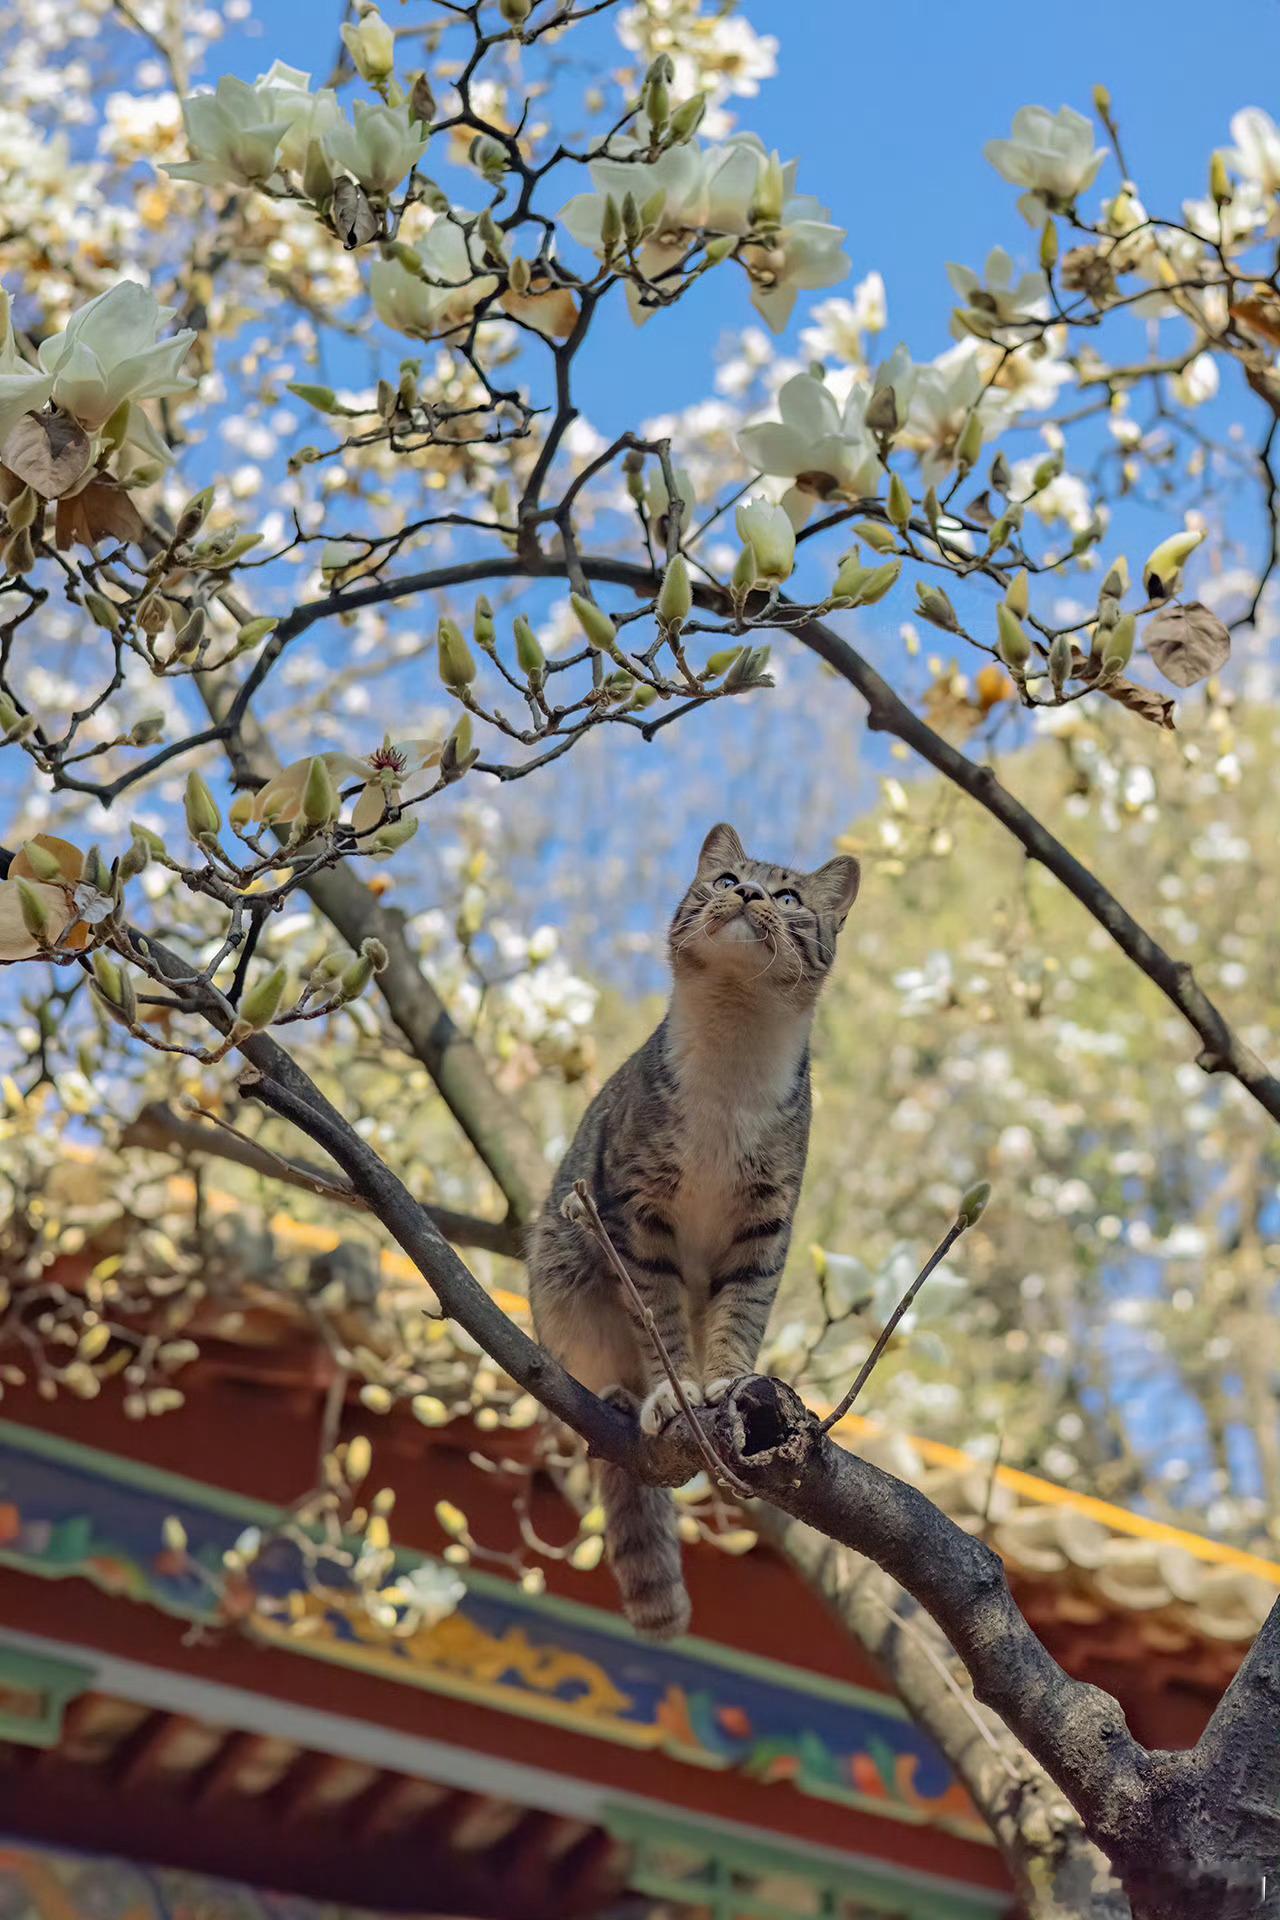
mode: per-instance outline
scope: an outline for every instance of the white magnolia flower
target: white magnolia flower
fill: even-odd
[[[305,168],[308,149],[314,142],[328,158],[328,139],[345,122],[338,96],[332,89],[322,89],[313,94],[310,90],[310,75],[277,60],[269,71],[256,82],[258,88],[271,91],[278,111],[288,123],[279,145],[278,164],[281,169],[301,175]]]
[[[216,186],[230,183],[251,186],[266,182],[276,170],[278,148],[290,122],[275,88],[260,81],[253,86],[232,75],[224,75],[213,92],[200,92],[182,100],[182,111],[193,161],[166,167],[171,177]]]
[[[814,197],[795,195],[796,162],[783,164],[755,135],[741,134],[721,146],[702,150],[691,142],[669,149],[654,162],[629,160],[626,150],[592,163],[590,171],[595,192],[574,197],[559,216],[575,239],[598,254],[603,252],[602,232],[608,197],[619,207],[628,193],[639,206],[661,195],[663,206],[656,228],[637,255],[637,266],[650,282],[670,273],[702,235],[754,236],[741,257],[752,283],[752,302],[774,332],[786,325],[799,291],[833,285],[846,276],[850,264],[841,247],[845,231],[830,224],[826,211]],[[653,310],[641,288],[629,282],[628,296],[633,318],[640,324]]]
[[[1219,372],[1216,360],[1212,354],[1202,351],[1181,372],[1173,377],[1171,385],[1176,399],[1183,405],[1189,407],[1198,406],[1215,397],[1219,389]]]
[[[740,539],[754,552],[758,577],[766,581],[780,583],[788,578],[794,566],[795,530],[784,508],[760,497],[738,507],[734,516]]]
[[[763,473],[801,480],[806,491],[823,496],[836,492],[855,497],[877,493],[882,470],[872,437],[865,424],[868,389],[855,385],[842,408],[825,381],[806,371],[786,382],[778,394],[780,420],[762,422],[741,430],[737,440],[744,458]]]
[[[124,280],[75,311],[64,332],[45,339],[38,352],[40,367],[52,377],[51,398],[91,433],[101,429],[121,405],[191,390],[197,383],[179,369],[197,334],[185,328],[164,339],[158,338],[160,326],[172,318],[175,309],[159,306],[152,292],[135,282]]]
[[[1094,509],[1086,486],[1078,476],[1064,471],[1037,490],[1034,483],[1034,474],[1041,457],[1033,455],[1012,462],[1008,497],[1024,502],[1027,509],[1048,525],[1061,520],[1073,532],[1084,532],[1093,525]]]
[[[1227,153],[1228,162],[1271,195],[1280,192],[1280,130],[1270,115],[1260,108],[1248,107],[1236,113],[1229,124],[1235,147]]]
[[[381,746],[366,758],[335,751],[318,755],[337,786],[356,779],[362,783],[350,821],[356,833],[365,833],[377,827],[388,807],[399,806],[402,785],[415,774],[440,762],[441,741],[429,739],[392,740],[388,735]],[[289,764],[252,796],[244,796],[232,818],[243,824],[252,821],[276,827],[292,824],[299,816],[311,766],[311,756]]]
[[[856,285],[851,299],[835,297],[821,303],[812,311],[814,324],[800,332],[800,345],[811,359],[834,359],[857,367],[865,362],[864,334],[882,332],[887,324],[887,305],[883,277],[874,270]]]
[[[1059,211],[1071,206],[1095,179],[1108,150],[1093,147],[1094,132],[1091,121],[1066,105],[1054,114],[1044,107],[1031,106],[1020,109],[1014,116],[1011,139],[989,141],[983,154],[1004,178],[1029,190],[1019,201],[1019,208],[1031,223],[1040,224],[1046,211]]]
[[[398,331],[423,339],[440,338],[469,324],[477,308],[500,285],[496,275],[480,271],[470,255],[468,234],[460,222],[472,218],[462,210],[457,210],[436,220],[416,250],[422,264],[422,278],[393,257],[376,260],[370,271],[370,293],[379,318]]]
[[[411,117],[407,106],[394,107],[357,100],[354,105],[354,127],[344,120],[326,134],[325,149],[329,159],[348,170],[369,193],[389,194],[424,154],[428,144],[427,132]]]
[[[922,476],[928,485],[940,481],[953,468],[956,444],[972,412],[976,410],[984,443],[994,437],[1006,424],[1010,410],[1009,398],[997,390],[987,389],[976,340],[963,340],[930,363],[919,366],[907,423],[901,442],[919,453]]]
[[[48,398],[52,384],[52,375],[24,360],[17,348],[12,327],[10,295],[0,288],[0,444],[23,415],[41,409]]]
[[[964,304],[953,320],[952,331],[958,339],[967,333],[989,338],[995,329],[1014,325],[1042,315],[1047,294],[1047,282],[1043,272],[1035,271],[1014,278],[1014,263],[1004,248],[996,247],[988,256],[982,277],[965,266],[952,263],[947,266],[948,277]]]
[[[1222,207],[1211,197],[1183,200],[1185,222],[1198,235],[1216,245],[1220,239],[1228,247],[1238,246],[1266,227],[1275,212],[1275,193],[1248,177],[1234,183],[1232,198]]]

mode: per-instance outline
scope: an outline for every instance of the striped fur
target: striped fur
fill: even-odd
[[[530,1292],[539,1338],[586,1385],[637,1409],[642,1427],[654,1432],[677,1410],[674,1393],[648,1335],[580,1228],[563,1217],[562,1206],[575,1181],[584,1179],[694,1404],[712,1404],[754,1367],[784,1265],[806,1157],[810,1119],[809,1038],[814,1009],[858,885],[857,861],[842,856],[810,874],[749,859],[732,828],[721,825],[707,835],[693,882],[675,914],[668,937],[674,984],[667,1015],[649,1040],[613,1075],[587,1109],[530,1242]],[[685,1630],[690,1616],[671,1496],[608,1466],[601,1475],[608,1552],[629,1621],[644,1635],[666,1639]]]

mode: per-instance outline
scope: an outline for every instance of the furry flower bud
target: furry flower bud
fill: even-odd
[[[1019,569],[1012,578],[1004,596],[1004,604],[1017,619],[1025,619],[1029,610],[1029,583],[1026,569]]]
[[[405,815],[398,820],[379,828],[374,834],[369,844],[375,855],[389,855],[407,843],[418,831],[419,821],[415,816]]]
[[[754,551],[756,578],[774,584],[781,584],[789,577],[794,567],[795,545],[795,530],[784,509],[761,497],[736,508],[735,522],[739,536]]]
[[[41,881],[58,881],[62,875],[62,870],[58,860],[47,847],[41,846],[38,841],[32,840],[25,843],[22,850],[33,877]]]
[[[491,605],[487,597],[480,595],[475,605],[473,621],[473,637],[476,645],[492,657],[496,643],[496,632]]]
[[[1050,680],[1055,690],[1061,693],[1070,675],[1073,657],[1070,639],[1065,633],[1058,633],[1050,644],[1048,663]]]
[[[990,1199],[992,1189],[990,1182],[980,1181],[971,1186],[962,1197],[957,1210],[957,1221],[967,1229],[973,1226],[982,1215]]]
[[[514,635],[517,661],[531,689],[536,692],[543,686],[546,674],[545,656],[529,621],[524,615],[518,615],[514,622]]]
[[[887,508],[888,516],[893,525],[900,530],[904,529],[909,525],[912,511],[911,497],[900,475],[896,472],[891,475],[888,497]]]
[[[676,553],[668,564],[656,604],[656,615],[659,626],[668,634],[677,637],[692,609],[693,601],[692,586],[687,562],[682,554]]]
[[[52,944],[53,924],[45,897],[39,888],[23,878],[19,878],[16,883],[18,892],[21,917],[27,933],[42,946]]]
[[[1105,680],[1113,678],[1122,671],[1132,655],[1136,634],[1136,619],[1133,613],[1125,613],[1102,636],[1102,665],[1101,678]]]
[[[184,808],[188,830],[197,841],[216,836],[222,825],[221,813],[210,790],[198,772],[192,770],[187,779],[184,797]]]
[[[918,606],[921,616],[944,631],[955,632],[959,630],[959,623],[953,606],[944,590],[927,582],[916,582],[916,589]]]
[[[853,533],[875,551],[881,553],[897,552],[897,537],[891,529],[877,522],[861,521],[854,526]]]
[[[1021,676],[1032,656],[1032,645],[1020,621],[1004,602],[997,606],[997,625],[998,635],[997,652],[1004,663],[1015,676]]]
[[[239,1018],[254,1032],[268,1027],[276,1016],[283,1000],[288,976],[284,966],[277,966],[259,978],[244,996],[239,1009]]]
[[[456,692],[463,691],[476,677],[476,663],[457,624],[447,617],[440,620],[438,631],[438,661],[441,678],[447,687]]]
[[[570,597],[572,609],[588,641],[593,648],[611,655],[617,654],[618,646],[616,629],[610,616],[593,601],[580,594],[574,593]]]
[[[311,827],[324,827],[336,820],[341,812],[341,798],[324,757],[316,756],[311,759],[301,798],[301,819]]]

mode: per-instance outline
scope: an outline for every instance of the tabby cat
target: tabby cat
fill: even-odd
[[[561,1212],[574,1181],[583,1179],[655,1322],[692,1404],[712,1404],[754,1367],[783,1268],[806,1158],[810,1119],[809,1044],[815,1005],[834,958],[836,938],[859,889],[859,864],[845,855],[808,874],[749,858],[730,825],[713,827],[702,848],[694,880],[670,924],[669,947],[674,985],[666,1016],[647,1042],[618,1069],[591,1103],[559,1169],[549,1201],[530,1239],[530,1292],[538,1338],[584,1384],[638,1414],[642,1429],[653,1433],[677,1412],[675,1395],[650,1339],[587,1233]],[[671,1495],[607,1464],[601,1471],[607,1549],[627,1618],[647,1638],[669,1638],[687,1629],[690,1610]]]

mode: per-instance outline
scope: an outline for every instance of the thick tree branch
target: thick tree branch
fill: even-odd
[[[751,1516],[764,1537],[799,1572],[886,1675],[917,1723],[937,1742],[992,1831],[1014,1879],[1027,1920],[1130,1920],[1131,1907],[1099,1849],[1089,1840],[1080,1819],[1047,1774],[997,1716],[978,1704],[956,1655],[934,1622],[872,1561],[773,1508],[760,1507]]]
[[[1101,882],[1000,783],[993,770],[967,759],[914,712],[864,656],[822,620],[811,619],[791,631],[864,697],[871,729],[891,733],[1000,822],[1035,860],[1055,876],[1191,1025],[1202,1046],[1196,1062],[1208,1073],[1224,1072],[1241,1084],[1273,1119],[1280,1121],[1280,1080],[1238,1034],[1198,983],[1191,966],[1168,953]],[[438,570],[367,583],[303,604],[289,617],[297,634],[319,620],[436,588],[446,576]],[[497,556],[447,570],[450,581],[568,576],[567,561],[556,556]],[[589,580],[620,585],[647,597],[657,594],[661,576],[649,566],[585,553],[578,562]],[[730,603],[726,590],[703,583],[694,588],[697,604],[727,613]]]

